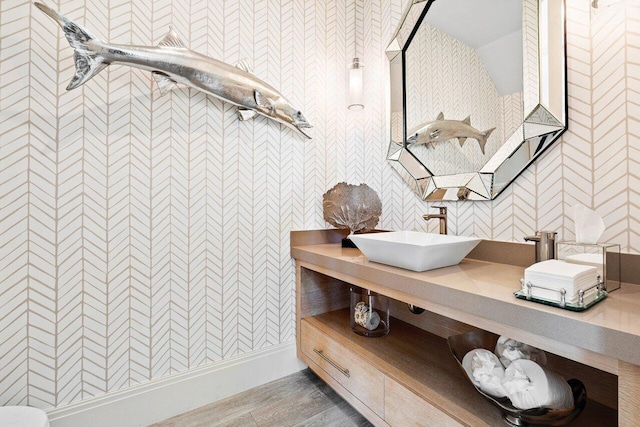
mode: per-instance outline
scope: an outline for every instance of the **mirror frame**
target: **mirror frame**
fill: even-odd
[[[547,34],[538,34],[538,43],[534,46],[537,51],[537,69],[527,64],[523,54],[523,65],[534,69],[536,80],[537,92],[525,107],[524,112],[525,119],[512,136],[508,138],[479,171],[446,175],[434,175],[408,148],[407,141],[406,104],[406,52],[412,40],[435,0],[411,0],[385,52],[389,61],[390,81],[390,98],[402,94],[402,136],[394,134],[394,122],[398,121],[391,106],[390,111],[391,135],[387,159],[422,200],[493,200],[504,190],[568,129],[565,0],[523,0],[523,16],[525,12],[524,2],[536,1],[538,28],[540,28],[541,4],[553,5],[561,16],[547,15]],[[545,58],[540,48],[540,38],[556,42],[560,38],[562,44],[561,49],[545,50],[550,54]],[[548,92],[547,98],[554,96],[554,106],[547,106],[543,97],[543,89]],[[541,65],[544,60],[547,67],[546,72],[549,79],[541,82]],[[401,66],[401,75],[392,68]]]

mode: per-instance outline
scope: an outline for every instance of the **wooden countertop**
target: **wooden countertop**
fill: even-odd
[[[518,299],[512,294],[519,289],[524,269],[516,266],[470,259],[464,259],[459,265],[418,273],[368,261],[357,249],[342,248],[338,243],[291,246],[291,254],[302,266],[356,285],[363,286],[402,301],[420,306],[430,311],[500,334],[508,335],[543,349],[612,373],[618,374],[618,359],[640,366],[640,286],[623,284],[622,288],[613,292],[603,301],[584,312],[578,313]]]

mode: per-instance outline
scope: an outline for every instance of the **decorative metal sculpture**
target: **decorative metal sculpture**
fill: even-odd
[[[374,229],[378,223],[382,208],[380,199],[375,191],[365,184],[361,184],[357,186],[341,182],[326,192],[323,196],[323,212],[325,221],[338,228],[348,228],[351,234],[359,231],[370,230]]]
[[[432,148],[437,142],[444,141],[458,138],[461,147],[463,146],[467,138],[472,138],[477,140],[483,155],[485,152],[485,146],[488,138],[495,129],[495,127],[485,131],[481,132],[474,128],[470,124],[470,116],[461,121],[457,120],[445,120],[442,111],[435,121],[425,123],[417,127],[417,130],[412,131],[407,139],[407,144],[429,144]]]
[[[149,46],[121,45],[111,44],[100,40],[80,26],[41,3],[35,2],[37,7],[56,21],[62,28],[69,43],[75,49],[74,56],[76,71],[66,90],[73,89],[83,84],[111,64],[122,64],[152,72],[154,78],[162,95],[179,83],[189,86],[237,106],[239,120],[248,120],[259,114],[283,124],[299,132],[307,138],[311,138],[304,129],[312,127],[301,112],[297,109],[275,89],[252,74],[246,62],[242,61],[235,67],[207,56],[202,55],[186,48],[172,28],[157,47]]]

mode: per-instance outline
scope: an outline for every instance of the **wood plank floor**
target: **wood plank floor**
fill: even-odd
[[[151,427],[202,427],[206,426],[245,427],[267,426],[272,427],[288,426],[349,427],[367,427],[372,425],[313,373],[307,369],[297,373],[205,406],[152,425]]]

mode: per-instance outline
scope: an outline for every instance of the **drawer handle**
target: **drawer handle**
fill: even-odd
[[[335,362],[329,358],[324,354],[323,350],[313,349],[314,353],[318,354],[318,355],[328,363],[335,368],[341,373],[347,377],[350,378],[350,374],[348,369],[345,369],[341,367]]]

